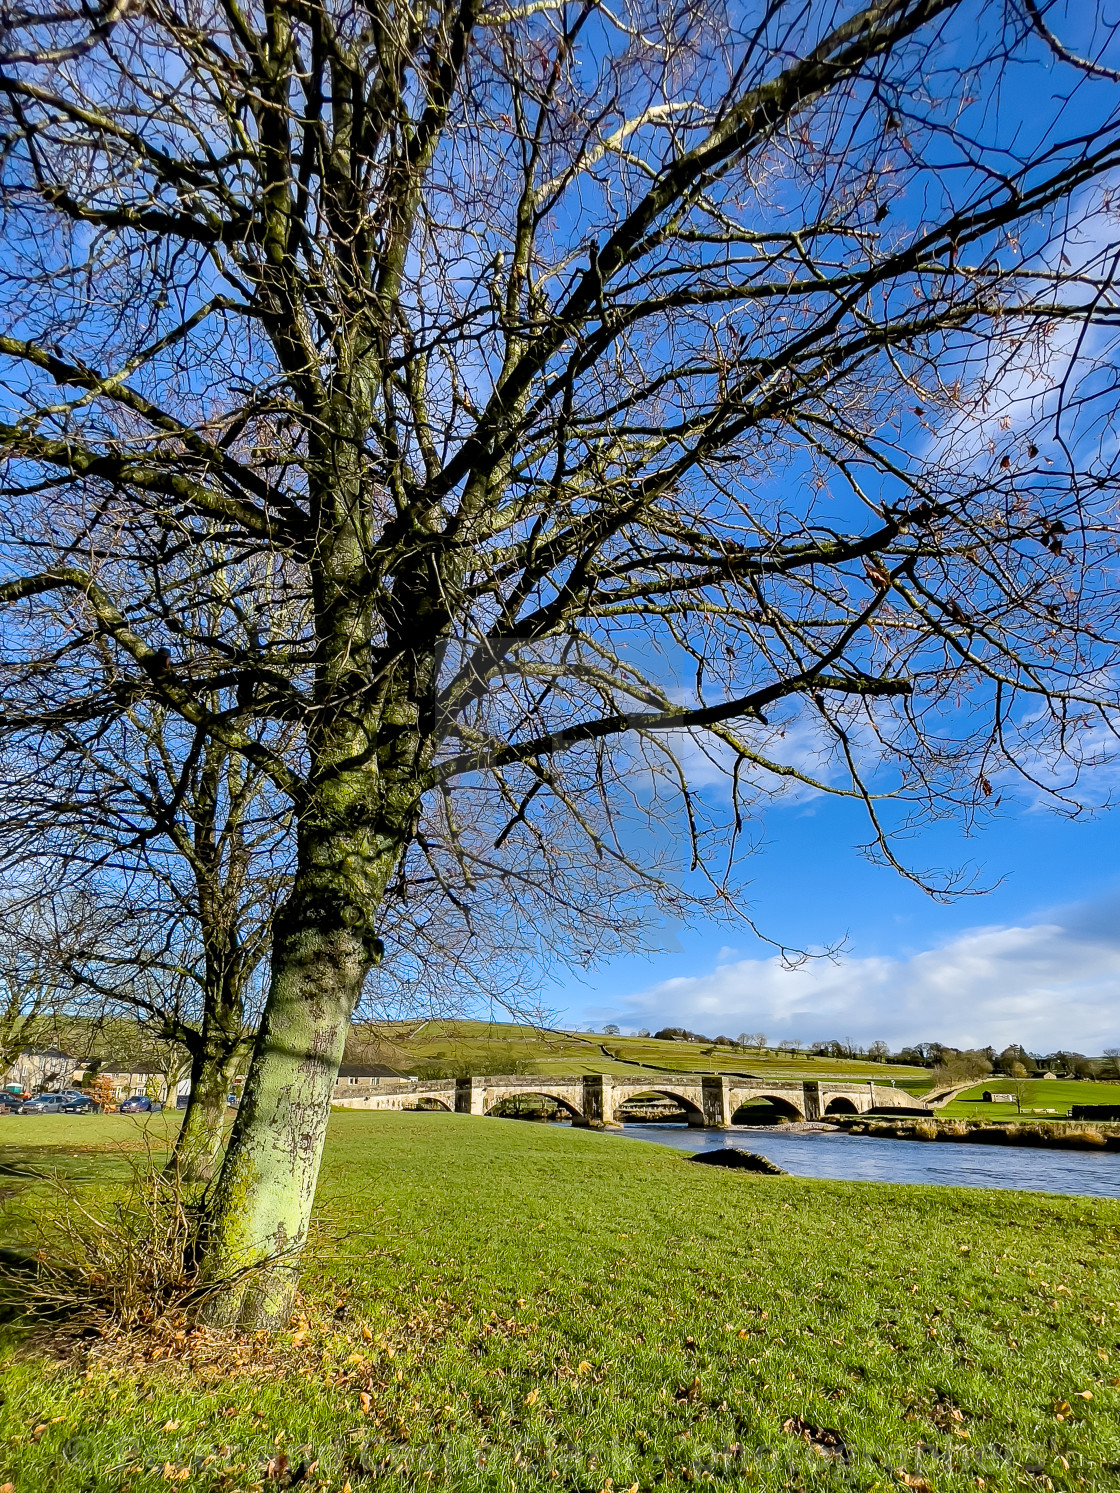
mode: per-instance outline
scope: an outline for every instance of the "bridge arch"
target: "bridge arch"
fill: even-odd
[[[787,1121],[802,1121],[805,1117],[803,1111],[788,1095],[757,1091],[739,1097],[738,1105],[731,1117],[731,1124],[769,1123]],[[772,1113],[766,1114],[768,1108]]]
[[[695,1100],[679,1090],[671,1087],[651,1087],[634,1092],[627,1092],[626,1097],[617,1103],[615,1113],[616,1119],[625,1120],[627,1106],[632,1103],[639,1103],[653,1099],[669,1100],[684,1112],[688,1125],[702,1125],[704,1121],[703,1109]]]
[[[514,1100],[525,1098],[538,1098],[552,1101],[574,1121],[582,1121],[583,1112],[561,1095],[544,1089],[518,1089],[503,1090],[485,1111],[486,1116],[503,1117],[500,1112],[503,1106]]]
[[[829,1101],[824,1111],[825,1115],[837,1115],[841,1114],[850,1115],[858,1114],[860,1112],[856,1104],[849,1098],[845,1096],[837,1096]]]

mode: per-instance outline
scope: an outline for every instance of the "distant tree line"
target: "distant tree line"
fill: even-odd
[[[938,1042],[922,1042],[893,1049],[882,1039],[863,1045],[848,1040],[830,1039],[806,1043],[792,1038],[769,1042],[764,1033],[741,1033],[735,1038],[723,1034],[713,1037],[678,1026],[665,1026],[652,1034],[656,1040],[687,1042],[741,1051],[774,1052],[931,1068],[938,1079],[947,1082],[985,1077],[992,1074],[1019,1079],[1034,1077],[1049,1072],[1061,1077],[1089,1080],[1120,1080],[1120,1047],[1107,1047],[1099,1057],[1065,1049],[1044,1053],[1030,1051],[1016,1042],[999,1050],[992,1046],[964,1049]],[[617,1027],[604,1027],[604,1033],[617,1034]]]

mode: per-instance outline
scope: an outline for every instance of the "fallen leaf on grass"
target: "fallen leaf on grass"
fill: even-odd
[[[932,1486],[927,1479],[917,1474],[911,1474],[902,1469],[897,1469],[896,1475],[904,1485],[915,1493],[933,1493]]]
[[[592,1372],[592,1364],[586,1361],[580,1361],[577,1367],[576,1374],[584,1374]]]
[[[525,1397],[524,1404],[530,1406],[536,1403],[536,1402],[539,1397],[539,1389],[534,1389]]]
[[[370,1409],[372,1401],[371,1396],[368,1392],[362,1392],[359,1397],[363,1412],[368,1413]]]
[[[164,1423],[162,1430],[166,1432],[172,1432],[178,1430],[181,1424],[181,1420],[170,1420]]]
[[[289,1459],[286,1453],[279,1453],[278,1455],[269,1459],[265,1468],[265,1478],[272,1480],[278,1480],[284,1476],[288,1469]]]
[[[165,1462],[161,1476],[166,1480],[172,1482],[184,1482],[189,1478],[191,1469],[189,1464],[180,1469],[169,1462]]]
[[[1086,1391],[1076,1392],[1076,1396],[1087,1400],[1093,1400],[1093,1393],[1087,1389]]]
[[[784,1421],[782,1427],[783,1432],[793,1435],[804,1441],[820,1455],[829,1459],[848,1461],[848,1450],[839,1432],[829,1428],[817,1428],[798,1415]]]

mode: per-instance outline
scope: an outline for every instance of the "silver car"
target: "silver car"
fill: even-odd
[[[65,1113],[69,1114],[93,1112],[97,1107],[87,1096],[77,1091],[60,1091],[40,1094],[20,1103],[17,1113],[25,1114]]]

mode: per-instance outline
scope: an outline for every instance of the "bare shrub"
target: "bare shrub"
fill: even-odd
[[[195,1262],[202,1218],[201,1195],[173,1170],[167,1171],[147,1152],[142,1158],[128,1157],[128,1179],[111,1195],[63,1175],[50,1177],[36,1191],[34,1217],[23,1217],[15,1231],[25,1239],[24,1248],[11,1250],[0,1268],[0,1290],[11,1313],[30,1319],[55,1321],[76,1332],[110,1326],[128,1332],[152,1324],[171,1310],[189,1307],[198,1296]]]

